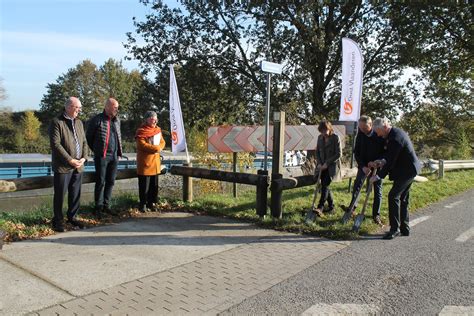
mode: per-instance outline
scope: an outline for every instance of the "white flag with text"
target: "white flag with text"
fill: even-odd
[[[172,144],[172,153],[175,154],[179,152],[187,151],[184,126],[183,121],[180,103],[178,91],[174,71],[174,65],[170,65],[170,92],[169,96],[170,112],[171,136]]]
[[[339,121],[358,121],[360,115],[361,105],[363,70],[363,57],[360,49],[356,42],[348,38],[342,38],[342,55],[343,59],[342,66],[342,85],[341,89],[340,112]]]

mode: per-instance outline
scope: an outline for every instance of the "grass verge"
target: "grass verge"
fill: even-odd
[[[281,219],[274,219],[269,216],[262,220],[256,215],[254,190],[242,192],[236,199],[229,195],[215,194],[204,195],[188,203],[180,200],[160,199],[158,204],[160,211],[183,211],[225,217],[253,222],[262,227],[299,233],[321,236],[333,239],[353,239],[359,236],[351,232],[352,221],[344,225],[340,223],[343,212],[339,205],[348,205],[351,197],[347,190],[348,186],[348,181],[331,184],[337,207],[335,214],[328,215],[314,223],[309,225],[304,223],[306,212],[311,206],[313,186],[285,191],[283,195],[283,215]],[[448,197],[465,191],[474,188],[474,170],[464,170],[447,172],[444,179],[438,180],[436,175],[426,175],[430,181],[413,184],[410,196],[410,209],[412,213],[426,206],[437,202]],[[22,213],[4,212],[0,213],[0,229],[6,232],[5,241],[11,241],[38,238],[49,235],[54,234],[50,227],[50,221],[52,212],[49,207],[40,207],[32,211]],[[101,220],[96,219],[91,215],[92,204],[81,207],[80,213],[83,220],[88,227],[119,221],[124,218],[140,216],[136,206],[138,202],[137,196],[132,194],[123,194],[115,198],[112,206],[117,215],[107,215]],[[385,180],[383,187],[383,197],[381,213],[384,222],[388,222],[387,195],[392,185],[391,181]],[[371,209],[366,211],[368,219],[362,224],[359,234],[372,234],[378,231],[379,227],[371,222]],[[368,205],[373,205],[371,199]]]

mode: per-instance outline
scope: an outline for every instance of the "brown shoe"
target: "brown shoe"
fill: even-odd
[[[317,209],[314,209],[314,212],[317,217],[324,217],[323,211],[319,208],[315,208]]]
[[[380,225],[378,226],[383,226],[383,221],[382,223],[381,218],[378,214],[377,216],[375,216],[373,220],[375,224]]]

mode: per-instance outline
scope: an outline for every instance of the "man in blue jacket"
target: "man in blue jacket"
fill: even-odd
[[[382,159],[368,163],[372,167],[381,167],[377,175],[373,176],[370,180],[374,182],[384,178],[388,174],[390,179],[394,181],[393,186],[388,195],[389,211],[390,231],[385,234],[383,239],[393,239],[401,234],[408,237],[410,233],[409,222],[409,192],[414,179],[421,170],[421,166],[415,152],[411,141],[407,134],[401,129],[392,127],[390,121],[385,118],[377,118],[374,122],[373,127],[376,133],[386,140],[386,150]]]
[[[101,212],[105,212],[110,213],[110,203],[112,191],[116,176],[118,165],[118,160],[122,155],[122,146],[120,126],[120,121],[117,115],[119,106],[118,101],[113,98],[108,98],[105,104],[104,111],[91,119],[88,124],[86,134],[88,146],[93,150],[96,175],[96,180],[94,193],[95,205],[95,214],[99,219],[101,216]]]
[[[376,134],[372,127],[372,120],[370,117],[363,115],[358,119],[358,131],[355,144],[354,153],[358,168],[358,170],[353,189],[352,199],[348,207],[343,206],[344,212],[353,212],[356,207],[358,192],[362,189],[364,178],[365,180],[371,170],[368,166],[368,163],[381,158],[384,150],[385,140]],[[379,225],[383,225],[380,216],[380,208],[382,200],[382,181],[381,179],[373,183],[374,191],[374,199],[372,211],[373,221]]]

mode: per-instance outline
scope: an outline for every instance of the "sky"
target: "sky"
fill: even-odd
[[[7,97],[0,106],[11,107],[14,111],[37,110],[43,96],[47,91],[46,87],[48,83],[54,83],[58,77],[88,58],[99,67],[109,58],[121,60],[127,69],[138,69],[137,60],[127,61],[122,59],[128,54],[122,43],[126,42],[126,32],[134,32],[132,17],[136,16],[138,20],[143,21],[146,14],[150,9],[136,0],[0,0],[0,75]]]

